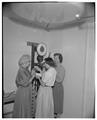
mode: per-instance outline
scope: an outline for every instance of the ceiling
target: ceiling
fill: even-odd
[[[67,27],[74,26],[79,25],[77,24],[81,24],[86,21],[80,19],[87,15],[87,4],[78,2],[45,2],[44,3],[40,2],[38,3],[7,3],[3,4],[3,16],[7,17],[11,20],[16,23],[30,27],[35,28],[43,29],[48,31],[51,30],[63,29]],[[81,22],[78,21],[81,20]]]

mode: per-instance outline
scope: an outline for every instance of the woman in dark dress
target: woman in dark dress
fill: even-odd
[[[14,106],[13,113],[13,118],[32,118],[32,110],[31,105],[32,107],[31,103],[32,105],[32,100],[31,96],[32,92],[32,84],[31,84],[33,79],[35,75],[33,74],[35,74],[33,70],[31,74],[31,71],[30,73],[28,69],[30,65],[30,56],[28,55],[23,55],[20,59],[18,65],[19,63],[19,68],[16,78],[17,91],[16,93]],[[34,93],[34,88],[33,91]]]
[[[63,66],[61,64],[63,60],[63,58],[61,54],[59,53],[55,53],[54,56],[54,60],[56,64],[56,72],[57,70],[56,80],[53,88],[53,92],[54,106],[54,111],[55,117],[60,117],[60,116],[63,112],[63,105],[64,95],[63,84],[62,83],[64,79],[65,75],[65,70]]]

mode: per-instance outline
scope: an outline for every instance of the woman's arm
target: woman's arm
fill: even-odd
[[[41,78],[43,78],[43,75],[45,71],[45,69],[41,70],[38,66],[35,66],[35,69],[39,71],[41,73],[36,73],[36,75],[35,75],[37,79],[39,79],[41,85],[44,86],[45,86],[45,84],[42,80]]]
[[[62,67],[62,69],[60,69],[56,76],[56,81],[60,83],[61,82],[63,82],[65,75],[65,71]]]
[[[41,78],[42,76],[40,78],[40,76],[36,74],[36,78],[39,80],[41,85],[44,86],[45,86],[45,84],[42,80]]]
[[[33,80],[33,79],[35,76],[34,75],[29,79],[29,83],[27,84],[30,84]]]
[[[22,71],[18,71],[17,77],[16,78],[16,82],[17,86],[21,86],[25,87],[29,85],[31,83],[34,76],[28,75],[27,75]]]
[[[34,66],[34,69],[40,72],[41,72],[41,70],[38,66]]]
[[[33,79],[34,78],[36,73],[35,72],[33,69],[31,72],[31,79],[30,77],[29,83],[31,83]]]
[[[47,86],[46,85],[42,80],[41,77],[39,80],[41,85],[43,86]]]

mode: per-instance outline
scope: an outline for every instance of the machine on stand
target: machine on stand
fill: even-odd
[[[38,66],[42,71],[43,67],[43,61],[45,54],[46,56],[47,49],[46,45],[43,43],[39,43],[41,44],[32,42],[27,42],[27,45],[31,46],[31,72],[33,68],[34,69],[35,66]],[[31,108],[32,112],[32,117],[34,118],[35,117],[35,113],[36,105],[35,106],[36,99],[35,90],[37,92],[39,88],[40,84],[39,80],[36,78],[35,77],[32,83],[32,97],[31,95],[32,100],[32,104]],[[35,61],[35,57],[37,57],[37,62]],[[36,71],[37,73],[40,71]]]

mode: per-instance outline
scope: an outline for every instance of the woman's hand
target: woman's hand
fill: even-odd
[[[41,72],[41,70],[38,66],[34,66],[34,70],[35,69],[40,72]]]
[[[31,83],[33,79],[34,78],[30,78],[29,83]]]
[[[36,74],[34,70],[31,71],[31,76],[32,76],[29,81],[30,84],[32,82],[34,77],[35,77]]]
[[[38,79],[40,79],[41,75],[40,73],[36,73],[35,77]]]
[[[33,71],[32,69],[31,74],[31,75],[35,77],[36,74],[34,69]]]

